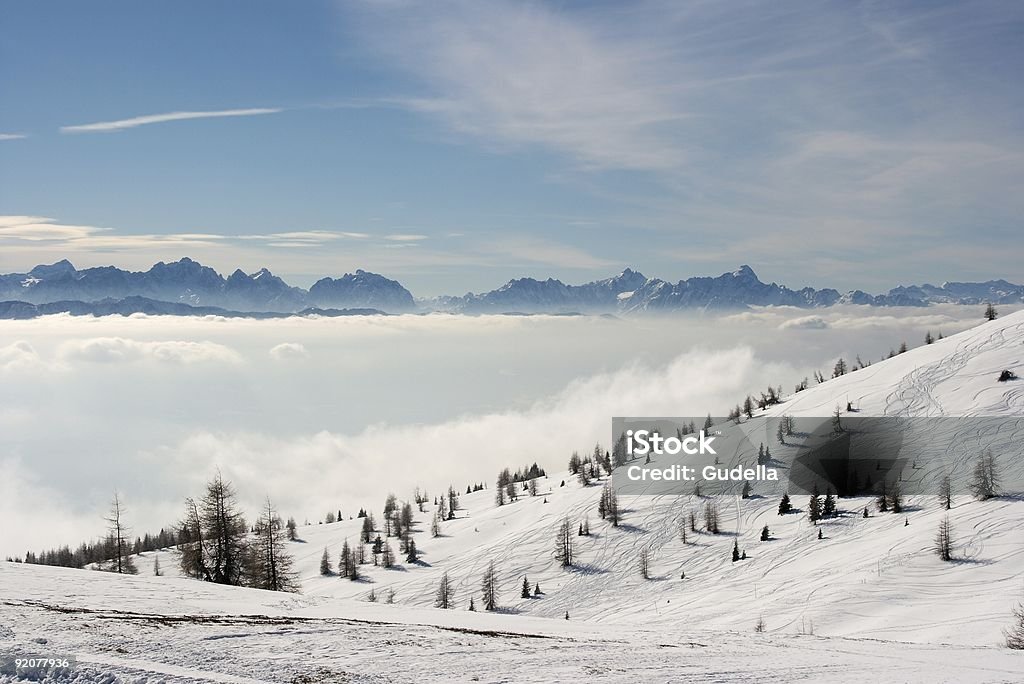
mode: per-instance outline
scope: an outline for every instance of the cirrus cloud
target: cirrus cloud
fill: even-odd
[[[153,124],[198,119],[253,116],[278,113],[284,110],[278,108],[251,108],[247,109],[238,109],[207,111],[180,111],[151,115],[140,116],[124,119],[85,124],[64,126],[59,129],[62,133],[113,132]]]

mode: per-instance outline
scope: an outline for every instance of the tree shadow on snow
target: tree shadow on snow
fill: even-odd
[[[576,564],[574,565],[565,567],[564,569],[569,572],[580,574],[607,574],[609,570],[589,564]]]
[[[500,614],[513,615],[517,615],[522,614],[523,611],[521,609],[513,607],[497,607],[492,611],[489,612]]]

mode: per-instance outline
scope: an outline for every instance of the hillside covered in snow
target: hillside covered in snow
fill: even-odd
[[[410,562],[378,521],[374,534],[391,546],[397,561],[388,569],[367,559],[355,581],[337,573],[342,547],[360,544],[363,518],[297,526],[297,540],[286,542],[301,592],[288,594],[214,585],[181,576],[179,550],[167,549],[138,555],[139,577],[15,564],[0,564],[0,648],[78,655],[80,679],[51,672],[52,681],[276,682],[351,681],[563,681],[582,677],[596,681],[848,681],[854,668],[860,681],[1020,681],[1024,655],[1002,647],[1015,605],[1024,599],[1024,437],[1024,380],[999,381],[1000,372],[1024,370],[1024,312],[1018,312],[808,388],[736,425],[751,429],[778,416],[829,417],[839,404],[843,415],[916,417],[1000,417],[997,458],[1003,488],[998,496],[980,501],[968,488],[976,453],[967,451],[951,456],[952,506],[948,511],[937,498],[938,471],[922,477],[918,493],[905,495],[900,513],[879,511],[874,494],[838,498],[836,515],[811,524],[806,496],[793,495],[793,513],[778,514],[783,488],[756,484],[750,497],[681,495],[620,496],[618,525],[598,513],[606,476],[585,483],[569,472],[550,472],[500,506],[492,483],[476,492],[460,491],[454,518],[434,523],[433,491],[411,523],[418,559]],[[556,536],[567,520],[572,531],[573,563],[567,567],[555,557]],[[483,612],[481,581],[492,562],[497,576],[496,611]],[[952,531],[952,561],[943,561],[934,551],[937,530],[947,517]],[[453,585],[451,610],[436,609],[437,590],[445,573]],[[705,529],[702,512],[710,500],[718,507],[718,534]],[[780,463],[791,463],[782,445],[771,445]],[[411,492],[394,492],[400,500],[411,500]],[[321,572],[325,550],[331,572]],[[156,562],[164,574],[151,576]]]

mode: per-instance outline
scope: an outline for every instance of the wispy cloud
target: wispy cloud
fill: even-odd
[[[408,94],[393,103],[436,121],[458,137],[504,153],[548,153],[546,178],[578,188],[609,206],[586,246],[616,243],[616,233],[642,234],[653,249],[627,258],[665,274],[700,260],[728,270],[755,254],[776,263],[778,275],[817,267],[832,286],[893,287],[893,262],[908,279],[946,278],[963,271],[962,259],[924,260],[919,246],[926,243],[968,248],[988,238],[982,259],[994,273],[1020,273],[1004,247],[1024,207],[1024,197],[1016,189],[1024,178],[1024,130],[1019,124],[1020,89],[1007,65],[1023,54],[1014,32],[1024,21],[1023,6],[994,2],[933,6],[878,3],[820,3],[798,10],[776,3],[678,3],[644,0],[632,4],[516,3],[503,0],[453,0],[424,11],[413,2],[395,1],[345,4],[348,12],[360,12],[357,37],[413,81]]]
[[[232,235],[202,232],[178,232],[161,234],[127,233],[100,226],[66,224],[49,217],[21,215],[0,215],[0,245],[12,245],[20,242],[37,243],[52,243],[56,255],[60,250],[119,249],[142,249],[169,245],[188,246],[208,246],[218,243],[261,243],[269,246],[318,247],[339,240],[369,241],[375,237],[369,233],[349,231],[317,230],[277,232],[261,234]],[[419,235],[377,235],[377,241],[417,241],[427,237]]]
[[[181,111],[135,117],[124,119],[67,126],[60,127],[60,133],[113,132],[147,125],[187,120],[232,117],[244,117],[273,114],[285,111],[280,108],[250,108],[246,109],[215,110],[211,111]]]
[[[24,134],[10,133],[0,133],[0,141],[18,140],[27,138],[28,136]]]
[[[347,239],[364,240],[372,237],[370,233],[349,231],[319,230],[308,230],[306,231],[291,231],[237,236],[238,239],[263,241],[270,240],[296,244],[317,245],[341,239]]]
[[[52,219],[34,216],[0,216],[0,243],[12,240],[19,240],[32,242],[47,241],[64,241],[82,239],[100,232],[106,229],[90,226],[59,224]]]
[[[284,273],[317,276],[359,268],[398,273],[404,268],[467,263],[456,254],[419,248],[429,236],[409,233],[383,234],[349,230],[314,229],[238,235],[210,232],[188,231],[163,233],[131,232],[122,226],[112,227],[66,223],[50,217],[26,215],[0,215],[0,271],[20,272],[34,265],[69,258],[80,267],[105,265],[116,255],[116,263],[121,267],[146,269],[159,259],[173,260],[187,255],[228,273],[240,265],[255,268],[271,265]]]
[[[426,96],[394,99],[396,105],[440,118],[459,131],[499,145],[541,145],[555,149],[588,168],[666,169],[676,166],[684,155],[680,146],[660,132],[661,127],[689,116],[675,97],[657,47],[634,40],[616,40],[595,27],[535,4],[495,2],[457,2],[446,5],[448,12],[419,11],[409,6],[373,6],[376,13],[368,39],[382,52],[422,79],[432,92]]]
[[[421,234],[391,234],[385,236],[385,239],[397,242],[413,242],[425,240],[428,236]]]

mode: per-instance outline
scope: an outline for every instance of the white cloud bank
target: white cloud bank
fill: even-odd
[[[378,507],[388,490],[407,498],[415,485],[437,489],[493,479],[498,469],[535,461],[552,471],[563,469],[569,453],[609,441],[612,416],[723,413],[746,393],[781,384],[787,389],[811,372],[830,368],[836,357],[878,359],[904,339],[920,344],[926,329],[950,334],[977,321],[976,307],[887,312],[882,316],[853,307],[815,312],[831,325],[814,331],[779,327],[783,320],[808,315],[797,310],[764,310],[737,316],[620,320],[590,317],[414,316],[257,320],[161,317],[48,317],[25,321],[5,321],[0,353],[0,515],[13,534],[0,535],[0,556],[82,540],[103,532],[102,516],[115,486],[122,492],[136,532],[155,531],[178,518],[182,498],[197,493],[216,466],[235,482],[247,509],[254,512],[264,494],[272,495],[286,515],[315,519],[328,510]],[[872,324],[855,326],[859,315]]]
[[[115,363],[132,362],[149,359],[163,363],[182,364],[209,362],[239,363],[242,357],[226,346],[207,341],[199,342],[177,340],[153,342],[144,342],[118,337],[102,337],[74,341],[63,344],[59,352],[59,357],[64,360],[103,363]]]

